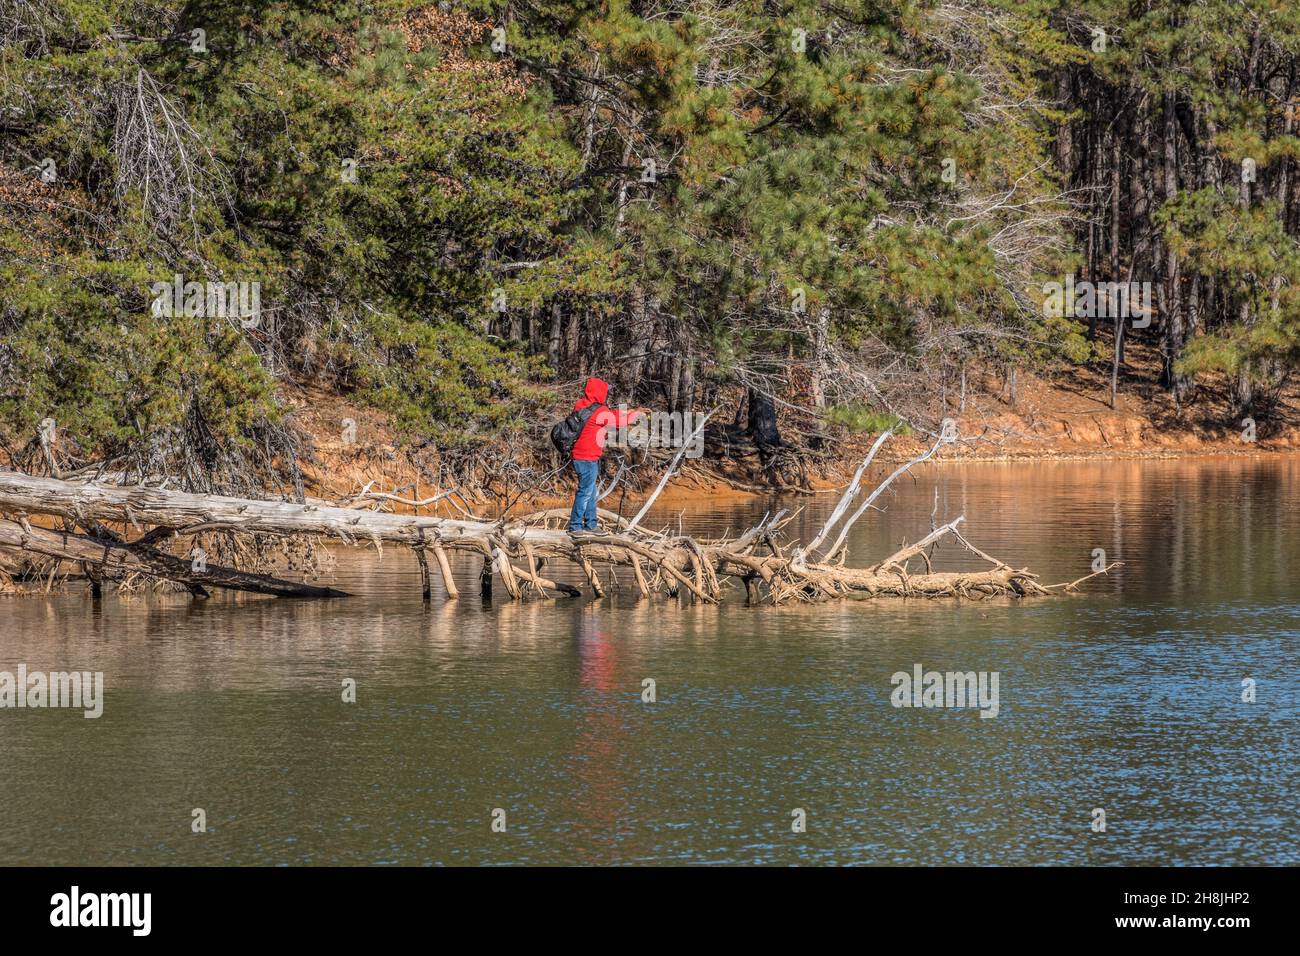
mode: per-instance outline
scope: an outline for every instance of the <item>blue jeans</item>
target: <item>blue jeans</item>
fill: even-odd
[[[579,480],[569,523],[569,531],[593,530],[597,528],[597,509],[596,504],[599,461],[572,460],[572,466]]]

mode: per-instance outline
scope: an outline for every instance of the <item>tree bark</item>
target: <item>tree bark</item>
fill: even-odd
[[[347,592],[331,588],[293,582],[267,575],[245,572],[209,565],[202,571],[195,571],[191,562],[155,550],[70,533],[25,526],[16,522],[0,519],[0,546],[19,549],[52,557],[76,561],[99,568],[109,574],[134,572],[170,580],[203,590],[213,587],[284,597],[346,597]]]

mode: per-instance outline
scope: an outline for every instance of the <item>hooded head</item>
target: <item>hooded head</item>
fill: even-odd
[[[592,404],[596,403],[605,404],[608,395],[609,384],[595,376],[587,379],[585,386],[583,399],[577,404],[580,409]]]

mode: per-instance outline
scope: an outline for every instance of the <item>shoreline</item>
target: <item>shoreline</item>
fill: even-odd
[[[1194,401],[1179,408],[1158,386],[1159,350],[1142,343],[1132,343],[1116,408],[1109,403],[1109,378],[1096,369],[1076,369],[1072,375],[1043,376],[1022,372],[1015,397],[1004,396],[995,369],[971,367],[968,390],[958,406],[931,401],[925,420],[954,419],[961,441],[930,461],[938,464],[1182,460],[1280,457],[1300,453],[1300,382],[1287,389],[1269,420],[1260,420],[1256,440],[1253,420],[1239,422],[1231,412],[1226,381],[1209,376]],[[355,496],[372,481],[376,490],[415,489],[415,501],[442,490],[430,478],[442,473],[437,457],[414,447],[397,433],[385,414],[318,387],[286,384],[281,396],[294,423],[309,437],[311,448],[298,462],[309,495],[336,501]],[[782,436],[805,451],[807,484],[815,494],[845,487],[878,433],[822,427],[818,436],[799,433],[800,418],[782,422]],[[765,489],[754,459],[707,460],[708,474],[685,461],[682,472],[662,492],[661,501],[687,501],[721,496],[754,498],[791,493],[779,488]],[[881,448],[874,467],[904,463],[928,448],[934,438],[925,434],[897,434]],[[568,505],[573,481],[563,473],[547,480],[548,490],[523,495],[512,509]],[[525,442],[513,459],[521,470],[544,474],[557,464],[545,439]],[[629,489],[629,495],[644,501],[667,463],[666,456],[660,465],[645,467],[644,488]],[[502,487],[491,488],[491,477],[479,476],[474,502],[487,507]],[[341,422],[355,422],[353,440],[345,444],[340,435]]]
[[[974,454],[932,459],[916,467],[920,469],[930,466],[949,468],[970,465],[1068,464],[1113,462],[1244,461],[1254,459],[1300,458],[1300,449],[1293,447],[1258,447],[1238,450],[1230,447],[1213,446],[1205,448],[1116,449],[1073,452],[1059,449],[1039,451],[1020,450],[996,455]],[[735,499],[758,499],[768,497],[809,498],[843,491],[862,458],[835,460],[827,475],[811,481],[812,492],[801,495],[779,489],[755,491],[736,487],[726,482],[686,472],[670,481],[657,498],[657,503],[691,504],[720,498]],[[524,495],[511,510],[517,515],[532,511],[567,506],[571,503],[571,495]],[[876,465],[895,466],[909,460],[909,454],[889,454],[877,456]],[[629,492],[629,499],[639,504],[653,489],[649,487]]]

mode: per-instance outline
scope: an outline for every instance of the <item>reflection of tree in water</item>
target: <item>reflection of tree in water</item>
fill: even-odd
[[[1299,529],[1294,497],[1287,494],[1298,476],[1294,460],[1175,463],[1131,469],[1123,484],[1110,489],[1116,503],[1116,535],[1122,525],[1128,529],[1127,547],[1140,562],[1143,590],[1171,596],[1195,595],[1201,600],[1245,601],[1270,594],[1286,580],[1290,539]],[[1134,561],[1115,555],[1126,563],[1129,576],[1135,574]]]

